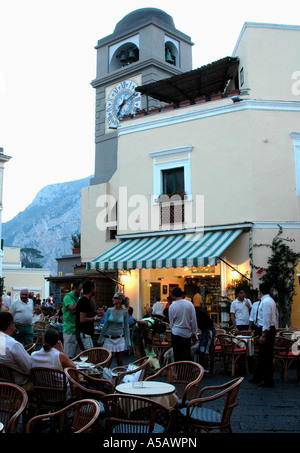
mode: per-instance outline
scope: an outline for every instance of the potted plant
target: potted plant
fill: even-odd
[[[72,250],[73,254],[80,254],[80,246],[81,248],[80,242],[81,238],[81,234],[79,233],[80,234],[75,234],[71,236],[71,240]]]

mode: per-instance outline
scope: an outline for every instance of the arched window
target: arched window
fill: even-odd
[[[139,50],[136,44],[135,44],[131,42],[126,42],[115,50],[111,58],[109,67],[110,71],[113,71],[133,63],[139,60]]]

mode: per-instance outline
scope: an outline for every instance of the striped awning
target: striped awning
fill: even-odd
[[[87,263],[87,269],[104,270],[155,268],[172,268],[188,266],[212,265],[216,265],[218,258],[241,233],[242,229],[234,230],[210,231],[212,232],[158,236],[122,240],[113,247],[93,260]]]

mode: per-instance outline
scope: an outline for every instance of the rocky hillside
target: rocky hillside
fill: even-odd
[[[90,177],[69,182],[49,185],[40,190],[31,204],[11,220],[2,224],[2,235],[5,246],[30,247],[40,250],[44,258],[41,262],[42,266],[50,269],[52,275],[57,275],[57,263],[56,258],[72,253],[71,248],[71,236],[80,232],[81,216],[81,188],[89,185],[90,181]]]

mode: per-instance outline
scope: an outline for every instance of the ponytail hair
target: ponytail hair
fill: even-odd
[[[44,335],[44,339],[43,348],[45,352],[49,352],[52,348],[52,347],[56,345],[59,340],[59,334],[57,330],[53,328],[49,328],[45,333]]]

